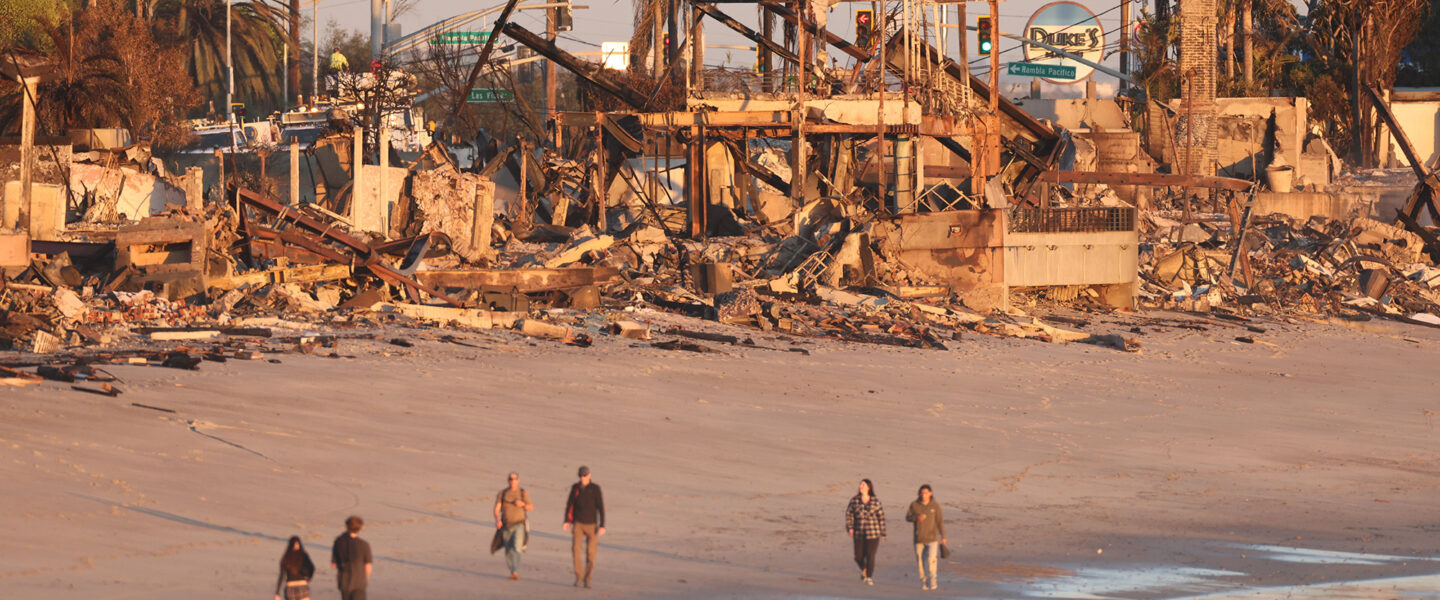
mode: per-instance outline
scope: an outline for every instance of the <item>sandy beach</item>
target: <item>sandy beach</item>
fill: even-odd
[[[376,560],[369,598],[1301,598],[1431,598],[1440,583],[1440,432],[1440,397],[1428,375],[1440,356],[1440,330],[1389,323],[1266,323],[1263,335],[1219,323],[1200,330],[1154,324],[1152,313],[1090,317],[1092,333],[1141,331],[1142,352],[968,335],[945,350],[917,350],[789,337],[708,324],[754,340],[756,348],[711,343],[713,354],[662,350],[643,342],[604,336],[584,349],[501,334],[402,328],[383,333],[415,342],[411,349],[371,340],[341,340],[334,357],[280,353],[265,360],[204,363],[199,371],[113,366],[126,393],[116,398],[76,392],[59,383],[0,389],[0,529],[0,598],[271,598],[285,538],[299,534],[316,562],[315,599],[338,598],[328,551],[347,514],[363,515]],[[601,543],[593,590],[571,588],[570,536],[560,529],[565,492],[583,463],[605,491],[609,528]],[[503,556],[488,554],[494,498],[514,469],[537,505],[519,582],[508,581]],[[921,592],[905,510],[921,483],[930,483],[943,507],[952,557],[942,562],[939,592]],[[842,514],[861,477],[873,478],[889,519],[873,588],[858,582]],[[649,312],[635,317],[661,326],[681,318]],[[438,341],[450,332],[474,348]]]

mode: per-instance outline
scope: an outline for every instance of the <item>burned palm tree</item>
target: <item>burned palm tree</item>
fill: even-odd
[[[156,7],[155,18],[157,29],[172,39],[190,44],[185,65],[203,96],[218,104],[223,102],[227,83],[226,60],[226,2],[222,0],[164,0]],[[280,44],[284,37],[279,12],[271,6],[251,0],[242,0],[231,3],[231,47],[234,61],[236,97],[259,101],[274,99],[282,89]]]

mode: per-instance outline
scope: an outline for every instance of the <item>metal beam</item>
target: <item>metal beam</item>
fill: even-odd
[[[1053,183],[1065,183],[1137,185],[1159,187],[1188,187],[1218,189],[1234,191],[1247,191],[1255,184],[1250,181],[1232,178],[1209,176],[1190,176],[1175,174],[1153,173],[1117,173],[1066,171],[1048,171],[1041,175],[1040,180]]]
[[[553,44],[515,23],[506,23],[499,31],[570,71],[637,110],[643,110],[648,100],[644,95],[629,87],[613,81],[598,68],[559,48]]]
[[[694,6],[706,15],[730,28],[746,38],[766,48],[773,54],[799,65],[804,66],[802,59],[771,40],[744,25],[717,8],[714,4],[703,2],[694,2]],[[816,76],[829,83],[838,83],[838,80],[831,76],[818,66],[812,63],[809,66]]]

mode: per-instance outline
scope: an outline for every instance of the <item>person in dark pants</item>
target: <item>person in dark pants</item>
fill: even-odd
[[[280,573],[275,596],[276,600],[310,600],[309,582],[314,573],[314,564],[305,549],[299,536],[292,536],[287,543],[287,549],[280,562]]]
[[[853,540],[855,560],[859,568],[861,579],[868,585],[874,585],[873,576],[879,543],[886,537],[886,526],[883,508],[874,491],[873,485],[869,479],[862,479],[857,494],[851,498],[846,510],[846,530]]]
[[[591,482],[591,472],[587,466],[581,466],[578,471],[579,481],[572,486],[567,501],[563,529],[572,531],[573,537],[572,549],[576,579],[574,585],[589,588],[598,545],[598,537],[605,534],[605,514],[602,494],[599,486]],[[582,546],[584,546],[584,561],[582,565]]]
[[[366,600],[366,587],[372,572],[372,556],[369,543],[357,536],[365,522],[358,516],[350,516],[346,521],[346,532],[337,537],[332,548],[332,568],[337,569],[337,579],[342,600]]]

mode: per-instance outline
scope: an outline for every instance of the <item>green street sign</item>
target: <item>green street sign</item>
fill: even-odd
[[[494,89],[478,88],[471,90],[467,98],[467,102],[474,103],[486,103],[509,102],[514,100],[514,93],[509,90],[503,89]]]
[[[1076,67],[1039,63],[1017,62],[1009,62],[1008,67],[1008,74],[1020,76],[1030,76],[1054,79],[1076,79]]]
[[[482,44],[488,42],[491,34],[487,31],[453,31],[441,33],[429,41],[433,45],[461,45]]]

